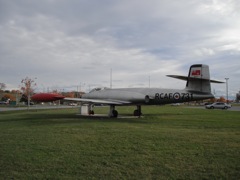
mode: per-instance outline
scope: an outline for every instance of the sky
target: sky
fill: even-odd
[[[234,95],[240,91],[240,0],[129,0],[22,0],[0,0],[0,82],[5,83],[8,89],[18,89],[21,85],[21,80],[27,77],[34,79],[37,85],[36,90],[43,92],[55,90],[63,91],[78,90],[87,91],[97,86],[108,87],[112,78],[112,88],[129,87],[152,87],[184,89],[186,82],[177,80],[164,76],[169,74],[188,75],[189,67],[193,64],[205,64],[209,65],[212,79],[224,81],[229,78],[228,83],[229,95]],[[220,96],[226,94],[226,84],[214,84],[211,91]]]

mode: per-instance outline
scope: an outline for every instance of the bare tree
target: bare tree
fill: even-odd
[[[27,77],[23,79],[22,78],[21,84],[22,84],[21,88],[22,92],[26,97],[27,95],[28,108],[30,104],[30,96],[33,95],[34,91],[34,86],[35,88],[36,84],[34,80],[35,79],[37,78],[32,79],[28,77]]]
[[[0,90],[4,90],[6,88],[6,84],[4,83],[0,83]]]

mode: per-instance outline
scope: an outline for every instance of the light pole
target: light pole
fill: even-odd
[[[110,89],[112,89],[112,67],[110,70]]]
[[[148,79],[149,81],[148,83],[150,89],[150,80],[151,80],[150,77],[151,79],[150,74]]]
[[[83,85],[84,87],[85,83],[80,82],[80,86],[77,86],[77,99],[80,95],[81,97],[81,90]],[[78,95],[79,95],[79,96],[78,97]]]
[[[225,78],[226,82],[226,92],[227,104],[228,102],[228,82],[229,78]]]

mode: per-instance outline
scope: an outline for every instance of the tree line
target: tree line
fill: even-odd
[[[0,101],[4,101],[5,102],[9,100],[11,101],[15,101],[26,102],[30,101],[30,97],[35,93],[37,85],[35,81],[36,78],[33,78],[27,77],[21,80],[21,84],[19,88],[19,90],[6,90],[6,88],[7,88],[5,83],[0,83]],[[64,92],[60,93],[56,90],[54,90],[49,93],[57,93],[61,94],[66,97],[75,98],[77,98],[82,97],[80,96],[85,93],[81,92],[77,92],[75,91],[69,92]]]

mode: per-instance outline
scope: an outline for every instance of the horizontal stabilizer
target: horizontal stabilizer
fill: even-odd
[[[176,75],[168,75],[166,76],[170,77],[182,80],[188,81],[189,80],[199,79],[201,78],[191,77]],[[210,80],[211,83],[225,83],[225,82],[214,80]],[[209,80],[207,79],[201,79],[204,80]]]

